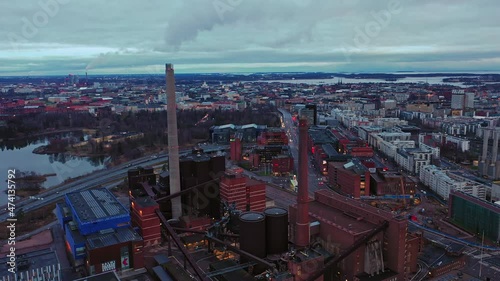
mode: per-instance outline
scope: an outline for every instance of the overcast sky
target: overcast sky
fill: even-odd
[[[166,61],[174,63],[176,72],[241,72],[274,71],[297,72],[308,71],[343,72],[420,71],[500,71],[500,0],[299,0],[140,0],[1,0],[0,8],[0,75],[83,74],[87,68],[90,74],[123,73],[163,73]]]

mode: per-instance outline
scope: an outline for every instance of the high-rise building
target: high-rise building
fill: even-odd
[[[460,110],[465,108],[465,95],[464,90],[453,90],[451,102],[451,109],[455,109]]]
[[[468,93],[465,93],[465,99],[464,104],[465,102],[465,108],[469,109],[473,109],[474,107],[474,93],[470,92],[466,92]]]

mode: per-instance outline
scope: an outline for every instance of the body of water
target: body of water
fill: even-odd
[[[16,169],[16,171],[28,172],[32,171],[38,174],[56,174],[56,176],[47,177],[47,181],[43,182],[43,187],[47,188],[61,183],[66,179],[80,176],[98,170],[105,168],[105,162],[109,158],[102,158],[79,157],[62,154],[41,155],[32,153],[33,150],[39,146],[48,144],[48,140],[44,139],[21,148],[12,150],[5,149],[0,152],[0,206],[7,204],[7,196],[5,192],[7,188],[7,177],[8,169]]]
[[[261,82],[267,82],[271,83],[275,82],[284,83],[299,84],[303,84],[318,85],[323,84],[327,85],[336,84],[341,80],[344,84],[355,83],[428,83],[433,85],[442,84],[451,85],[460,87],[464,88],[473,87],[469,85],[465,85],[461,82],[443,82],[443,78],[448,78],[446,75],[441,77],[407,77],[399,79],[396,81],[385,81],[385,79],[362,79],[344,78],[338,77],[327,79],[310,79],[280,80],[258,81]]]

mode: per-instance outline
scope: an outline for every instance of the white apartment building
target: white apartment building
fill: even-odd
[[[440,148],[438,147],[434,147],[424,144],[426,143],[421,142],[420,144],[419,142],[419,147],[425,150],[431,151],[433,159],[439,159],[440,157]]]
[[[488,189],[487,186],[460,176],[448,171],[444,171],[433,165],[428,165],[421,168],[419,176],[420,179],[423,184],[429,187],[440,196],[446,200],[448,199],[451,190],[458,190],[479,198],[485,200]]]
[[[394,127],[398,125],[408,125],[408,121],[399,119],[400,118],[375,118],[374,120],[374,124],[375,126],[379,126],[385,128],[390,128]]]
[[[404,170],[418,175],[420,172],[422,166],[430,165],[431,161],[432,153],[431,151],[420,148],[404,148],[402,149],[398,149],[395,159],[396,163],[401,166]]]

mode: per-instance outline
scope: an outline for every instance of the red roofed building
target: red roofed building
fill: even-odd
[[[374,153],[372,148],[370,147],[352,147],[349,152],[350,155],[354,157],[373,157]]]

